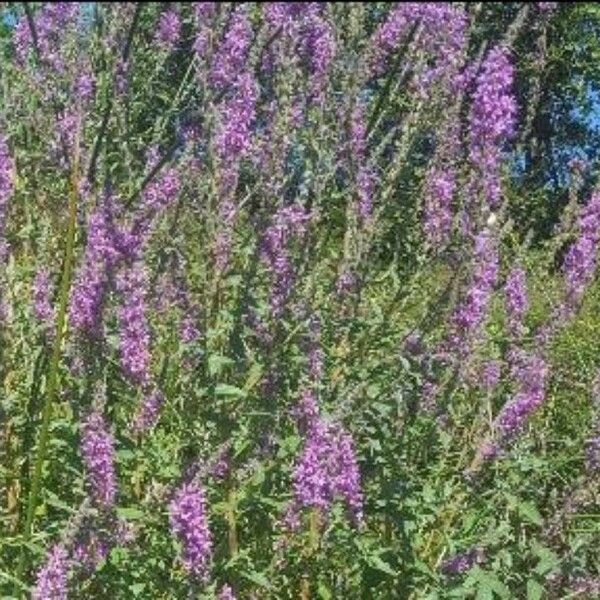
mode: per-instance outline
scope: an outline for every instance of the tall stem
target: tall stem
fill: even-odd
[[[234,558],[238,552],[238,542],[236,522],[236,501],[237,503],[235,488],[231,486],[228,496],[228,505],[226,517],[228,524],[228,545],[230,558]]]
[[[302,577],[300,595],[302,600],[310,600],[310,574],[308,570],[313,555],[318,551],[320,542],[320,536],[321,522],[320,513],[317,508],[313,508],[310,513],[309,520],[309,537],[306,555],[307,569]]]
[[[26,547],[30,539],[41,486],[43,464],[46,458],[49,434],[49,427],[53,404],[56,400],[58,389],[60,360],[63,340],[65,335],[65,327],[73,261],[75,232],[77,216],[78,190],[77,180],[78,176],[79,161],[76,151],[73,163],[71,177],[71,185],[69,201],[69,211],[64,262],[61,279],[56,330],[48,374],[46,396],[42,410],[42,416],[37,453],[28,501],[26,517],[23,533],[23,541],[17,571],[17,580],[21,579],[26,563]]]

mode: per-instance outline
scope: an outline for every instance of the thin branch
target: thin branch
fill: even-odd
[[[39,47],[39,40],[33,17],[31,10],[31,5],[26,2],[22,2],[23,5],[32,39],[34,47],[34,52],[37,60],[40,65],[44,65],[44,61]],[[67,167],[70,169],[70,157],[63,136],[59,135],[61,147]],[[58,125],[60,110],[57,104],[54,95],[52,98],[52,105],[55,117]]]
[[[383,89],[379,96],[377,103],[369,120],[367,127],[367,135],[368,137],[377,123],[382,112],[389,95],[393,81],[408,48],[410,44],[413,40],[419,23],[417,22],[413,24],[413,25],[405,41],[404,45],[398,53],[393,65],[388,74],[388,76]]]
[[[87,172],[87,179],[91,184],[95,178],[97,161],[99,156],[100,149],[107,130],[108,123],[111,115],[113,104],[113,94],[116,84],[120,63],[126,63],[132,46],[133,38],[139,19],[142,7],[144,3],[138,3],[134,14],[120,60],[115,66],[111,88],[105,109],[103,115],[99,131],[94,144]]]
[[[125,204],[126,207],[130,207],[134,201],[135,201],[151,182],[154,178],[171,159],[176,150],[180,145],[180,140],[176,140],[167,150],[157,163],[146,176],[138,188],[126,199]]]

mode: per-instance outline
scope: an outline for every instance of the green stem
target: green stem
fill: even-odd
[[[228,526],[228,543],[229,555],[231,559],[235,558],[237,555],[239,547],[236,523],[236,509],[237,501],[235,488],[231,487],[228,493],[228,505],[226,515]]]
[[[64,264],[61,281],[57,319],[56,332],[49,369],[47,385],[47,392],[42,411],[42,418],[37,453],[28,501],[26,519],[23,534],[23,542],[17,570],[17,579],[21,580],[26,562],[26,547],[30,539],[41,486],[43,464],[46,458],[49,434],[49,427],[52,408],[57,395],[59,378],[59,369],[62,345],[64,336],[72,268],[78,197],[77,192],[77,178],[78,161],[74,160],[69,205],[69,215]]]

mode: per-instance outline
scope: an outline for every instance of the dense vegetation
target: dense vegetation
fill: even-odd
[[[597,189],[600,7],[595,4],[537,3],[2,3],[0,54],[0,590],[5,598],[255,598],[388,599],[600,598],[600,289],[596,277],[600,232],[600,193]]]

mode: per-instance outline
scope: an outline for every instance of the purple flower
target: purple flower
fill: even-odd
[[[501,192],[500,183],[500,166],[503,144],[513,136],[515,131],[517,106],[512,91],[514,76],[514,68],[510,62],[508,49],[498,46],[489,52],[478,75],[469,119],[470,131],[470,158],[478,173],[477,177],[481,178],[484,195],[489,207],[493,209],[499,205]]]
[[[197,325],[197,319],[196,315],[192,313],[187,313],[189,314],[185,314],[181,322],[180,329],[180,333],[181,339],[184,344],[188,344],[192,343],[196,341],[200,338],[200,331]]]
[[[76,563],[78,567],[88,573],[92,573],[102,561],[106,560],[110,551],[111,546],[110,541],[105,535],[101,535],[95,528],[88,528],[80,535],[78,540],[74,544],[72,552],[73,559]]]
[[[305,233],[307,224],[312,216],[302,207],[295,204],[279,209],[274,215],[271,223],[265,232],[261,248],[261,257],[269,273],[271,281],[270,300],[271,313],[275,318],[281,315],[293,287],[294,277],[294,271],[291,258],[289,245],[293,237],[301,236]]]
[[[306,17],[307,24],[301,50],[301,54],[309,57],[311,67],[310,88],[310,99],[313,104],[320,105],[324,102],[324,94],[330,66],[335,56],[336,50],[335,31],[329,23],[319,15],[315,14]]]
[[[313,426],[317,423],[319,416],[319,409],[315,393],[310,389],[307,388],[303,390],[300,401],[297,407],[294,407],[293,412],[294,416],[298,419],[300,427],[303,431],[310,431]]]
[[[477,564],[481,564],[485,559],[485,551],[481,548],[477,547],[469,550],[463,553],[458,554],[451,558],[444,561],[441,566],[441,571],[446,574],[451,575],[456,575],[465,573],[471,569]]]
[[[156,43],[162,50],[171,51],[177,44],[180,38],[181,32],[181,20],[179,14],[174,10],[167,10],[160,15],[158,27],[156,34]]]
[[[509,326],[510,330],[513,335],[518,335],[522,332],[523,326],[523,318],[528,308],[527,284],[525,271],[520,267],[514,267],[510,272],[507,278],[505,286],[506,305],[509,318]]]
[[[134,429],[139,432],[144,432],[153,428],[157,422],[159,417],[160,411],[164,403],[164,396],[161,391],[155,388],[148,392],[144,392],[144,396],[137,415],[134,421]]]
[[[586,441],[585,456],[586,468],[588,472],[595,473],[600,471],[600,427],[597,426],[593,436]]]
[[[118,252],[115,247],[115,233],[109,201],[95,211],[89,218],[87,243],[83,261],[77,274],[71,295],[69,311],[71,324],[81,332],[91,335],[99,335],[101,326],[102,311],[109,273],[118,258]]]
[[[168,168],[161,175],[153,180],[144,191],[142,198],[142,206],[153,215],[157,214],[173,204],[179,193],[181,186],[179,176],[175,168]]]
[[[150,378],[150,334],[146,314],[146,295],[147,279],[144,267],[139,262],[123,268],[117,279],[117,288],[121,295],[121,305],[119,309],[120,343],[121,368],[133,384],[147,383]]]
[[[497,386],[500,380],[501,372],[500,365],[498,361],[492,361],[487,362],[484,366],[482,380],[483,385],[484,389],[488,392],[492,392]]]
[[[83,432],[81,449],[86,469],[86,476],[92,500],[98,505],[106,508],[114,505],[116,499],[117,489],[114,459],[114,439],[107,429],[106,423],[102,415],[95,410],[88,416],[83,425]]]
[[[543,403],[545,396],[545,384],[548,373],[548,367],[545,360],[540,356],[535,354],[529,355],[524,353],[515,368],[515,374],[518,384],[518,392],[503,408],[496,420],[497,427],[501,436],[505,440],[511,438],[520,430],[530,417]]]
[[[232,15],[222,43],[218,49],[213,61],[211,75],[212,80],[217,87],[223,88],[233,84],[245,68],[253,35],[252,27],[248,18],[246,6],[238,5]]]
[[[226,584],[224,585],[223,585],[220,591],[218,596],[218,600],[236,600],[236,598],[231,587],[227,584]]]
[[[231,470],[231,457],[229,449],[226,449],[221,452],[217,458],[213,463],[210,468],[209,473],[215,481],[222,481],[230,474]]]
[[[43,7],[33,15],[34,26],[37,36],[37,46],[43,63],[57,73],[63,73],[65,69],[65,61],[63,55],[68,37],[65,33],[76,26],[81,7],[77,3],[61,2],[43,4]],[[29,52],[33,50],[33,40],[27,19],[24,15],[15,28],[14,39],[15,48],[18,60],[22,64],[26,64]]]
[[[423,412],[429,415],[434,415],[437,407],[437,399],[439,392],[439,386],[435,383],[431,381],[426,381],[423,383],[421,404],[420,407]]]
[[[75,82],[74,91],[75,97],[79,99],[81,103],[86,103],[92,100],[94,96],[96,84],[96,81],[93,73],[85,71],[79,75]]]
[[[412,47],[413,51],[421,54],[427,58],[421,66],[417,64],[413,86],[422,97],[426,97],[432,85],[438,81],[453,82],[463,61],[463,55],[466,48],[468,19],[465,10],[450,3],[423,3],[408,2],[396,4],[389,13],[386,20],[374,33],[370,46],[370,65],[375,75],[381,75],[392,60],[394,55],[407,40],[410,33],[416,26]]]
[[[452,203],[456,188],[455,172],[449,168],[442,171],[434,169],[429,174],[426,187],[424,221],[424,230],[429,244],[435,249],[447,242],[452,227]]]
[[[348,268],[344,268],[340,274],[336,282],[336,291],[339,296],[343,296],[356,292],[358,287],[358,280],[355,274]]]
[[[131,525],[113,513],[104,513],[99,521],[93,517],[87,517],[79,524],[72,537],[72,548],[71,553],[74,568],[83,570],[86,575],[93,573],[101,562],[107,559],[110,551],[113,547],[127,545],[135,540],[135,533]]]
[[[68,557],[67,551],[60,545],[56,543],[48,555],[47,562],[37,574],[36,585],[32,595],[33,600],[67,600],[67,583],[69,571],[71,567],[71,562]]]
[[[294,501],[285,519],[292,528],[299,523],[298,512],[303,508],[318,508],[322,514],[326,514],[335,500],[339,498],[345,502],[356,524],[363,523],[363,497],[360,482],[360,477],[354,444],[352,437],[338,425],[326,422],[318,418],[310,425],[302,454],[294,470],[293,479]]]
[[[251,147],[252,127],[256,114],[256,105],[259,95],[259,88],[253,76],[247,72],[238,76],[232,85],[231,91],[228,97],[219,108],[219,126],[217,130],[215,141],[215,149],[220,159],[224,162],[231,161],[246,156]]]
[[[194,482],[184,484],[176,493],[169,506],[170,524],[172,533],[182,546],[182,564],[191,577],[205,581],[208,580],[210,564],[212,557],[212,537],[209,527],[205,494],[200,484]]]
[[[455,335],[452,341],[452,346],[457,349],[462,348],[463,352],[469,352],[469,344],[463,344],[469,341],[472,335],[478,332],[485,320],[489,303],[497,280],[498,272],[498,253],[496,240],[489,231],[485,230],[475,238],[474,269],[470,285],[465,298],[455,313],[452,319]]]
[[[194,5],[197,27],[196,37],[193,48],[198,58],[203,58],[209,47],[211,37],[213,34],[213,29],[210,21],[216,12],[217,2],[196,2]]]
[[[600,472],[600,374],[597,376],[592,389],[592,397],[594,413],[594,423],[591,437],[587,441],[585,451],[587,471],[592,474]]]
[[[35,317],[41,325],[47,335],[51,335],[54,327],[55,311],[52,305],[52,285],[50,279],[50,275],[48,270],[44,268],[40,268],[37,272],[33,285],[33,298],[34,304],[33,309]]]
[[[7,215],[8,202],[14,192],[14,171],[15,165],[8,148],[6,137],[0,136],[0,262],[4,262],[7,249],[6,243],[4,237],[5,224]]]
[[[215,241],[215,264],[217,272],[223,274],[226,270],[231,256],[233,241],[233,232],[235,221],[237,214],[237,207],[235,203],[235,194],[237,187],[239,172],[239,164],[236,162],[228,164],[223,164],[218,183],[219,189],[221,195],[218,207],[219,224],[217,237]]]
[[[120,56],[116,64],[115,78],[115,89],[117,94],[121,95],[125,94],[128,88],[129,84],[129,67],[130,65],[128,61],[124,61]]]
[[[593,192],[587,204],[581,211],[578,222],[578,226],[580,234],[578,239],[569,249],[565,257],[563,268],[566,284],[566,298],[563,310],[567,315],[573,313],[579,305],[587,287],[592,280],[596,271],[598,247],[600,240],[600,193]]]
[[[322,7],[318,2],[267,2],[262,5],[265,18],[273,31],[281,28],[286,35],[290,35],[290,30],[299,24],[303,22],[303,19],[313,19],[317,17]]]

